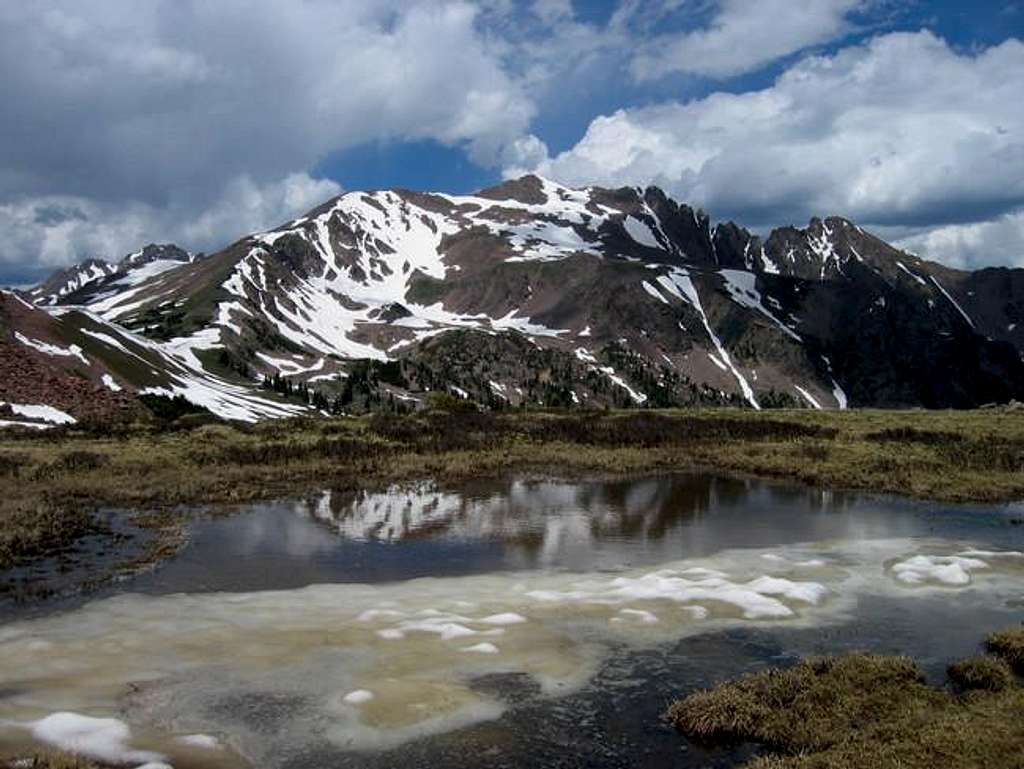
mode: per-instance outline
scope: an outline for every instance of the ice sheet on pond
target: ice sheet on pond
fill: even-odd
[[[805,626],[846,621],[862,593],[906,596],[908,591],[1004,591],[1017,596],[1024,566],[1021,553],[973,549],[963,542],[888,540],[843,541],[725,552],[709,557],[610,572],[507,572],[374,584],[331,584],[284,591],[153,596],[120,595],[59,615],[8,624],[0,629],[0,680],[17,684],[0,703],[0,741],[31,738],[60,746],[82,724],[98,727],[81,731],[93,756],[106,760],[116,751],[128,751],[127,761],[173,759],[177,750],[216,752],[221,737],[261,765],[274,766],[274,755],[292,746],[328,741],[343,749],[376,749],[500,716],[508,705],[496,694],[478,691],[472,681],[493,674],[529,675],[545,698],[576,691],[591,679],[614,648],[650,647],[709,631],[748,624]],[[116,713],[125,723],[104,722]]]

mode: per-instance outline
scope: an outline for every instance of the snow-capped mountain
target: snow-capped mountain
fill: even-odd
[[[251,235],[210,256],[196,257],[172,246],[151,246],[113,266],[93,261],[56,275],[28,296],[57,327],[47,339],[21,334],[7,319],[7,341],[42,359],[77,366],[75,357],[46,351],[78,343],[99,384],[109,374],[127,391],[180,393],[227,415],[249,419],[295,410],[257,387],[267,374],[304,382],[354,411],[384,402],[414,403],[440,389],[490,405],[664,406],[703,403],[841,408],[849,405],[963,407],[1024,397],[1024,270],[955,271],[897,250],[843,218],[814,219],[806,229],[781,228],[763,239],[730,222],[713,226],[704,213],[673,201],[656,188],[570,189],[530,175],[469,196],[391,190],[343,195],[274,230]],[[73,341],[86,330],[110,336],[151,362],[147,377],[104,363],[107,354]],[[228,406],[232,398],[255,399],[248,410]]]
[[[97,259],[90,259],[66,269],[57,271],[45,281],[28,292],[28,296],[34,303],[42,305],[71,304],[84,304],[93,302],[99,292],[114,293],[142,282],[163,272],[195,260],[196,256],[172,244],[161,245],[151,244],[115,263],[111,263]]]

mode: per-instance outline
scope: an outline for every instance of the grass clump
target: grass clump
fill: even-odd
[[[677,702],[670,708],[669,717],[681,732],[698,742],[714,744],[751,740],[787,751],[819,751],[829,748],[837,737],[865,722],[892,719],[911,702],[927,705],[942,698],[942,693],[928,687],[920,670],[911,659],[863,654],[844,657],[825,657],[806,660],[787,670],[772,669],[747,676]]]
[[[927,684],[918,666],[908,658],[857,654],[840,657],[809,659],[789,669],[759,672],[686,697],[672,705],[668,716],[680,732],[699,743],[757,742],[769,751],[745,765],[746,769],[931,769],[938,766],[947,769],[1019,769],[1024,751],[1024,690],[1017,684],[1004,661],[986,656],[951,665],[948,675],[965,694],[961,697]],[[1008,632],[1019,642],[1020,636],[1016,630]],[[990,638],[1004,639],[1007,634],[996,634]]]
[[[1024,674],[1024,625],[991,634],[987,638],[985,644],[987,651],[1008,663],[1016,672]]]
[[[979,656],[956,662],[948,667],[947,674],[951,682],[961,691],[981,690],[992,691],[1001,691],[1011,685],[1013,681],[1013,675],[1007,663],[998,657],[988,656]]]
[[[81,537],[103,530],[95,518],[86,510],[79,508],[62,508],[49,505],[42,499],[9,506],[5,509],[0,528],[0,570],[12,567],[38,556],[57,554],[67,549]]]

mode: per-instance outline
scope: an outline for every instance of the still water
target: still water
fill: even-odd
[[[73,745],[104,760],[180,767],[589,766],[731,766],[748,754],[747,748],[707,753],[684,742],[659,718],[673,697],[768,664],[786,664],[802,654],[867,649],[916,655],[937,680],[948,661],[974,652],[985,632],[1024,619],[1024,536],[1021,506],[954,506],[918,503],[694,474],[602,482],[489,481],[444,488],[423,484],[349,494],[318,492],[305,499],[253,507],[232,517],[197,518],[181,556],[90,601],[0,625],[0,751],[26,750],[39,743]]]

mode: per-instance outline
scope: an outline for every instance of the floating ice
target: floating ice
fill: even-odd
[[[498,654],[499,651],[498,647],[491,643],[487,642],[483,642],[478,644],[462,648],[463,652],[479,653],[484,654]]]
[[[360,689],[350,692],[343,697],[343,701],[349,704],[358,705],[366,703],[374,699],[374,694],[370,690]]]
[[[114,764],[145,763],[162,763],[166,757],[158,753],[133,749],[129,746],[131,731],[124,722],[113,718],[97,718],[70,712],[57,712],[30,724],[31,733],[37,740],[65,751],[103,762]]]
[[[1024,553],[970,549],[963,543],[865,540],[737,551],[614,573],[509,572],[411,580],[378,585],[326,584],[296,590],[156,596],[123,595],[91,602],[81,608],[0,626],[0,680],[23,680],[26,669],[34,672],[25,695],[5,700],[3,717],[26,725],[1,729],[28,728],[39,742],[85,753],[104,763],[179,762],[179,752],[219,744],[201,737],[208,732],[253,758],[254,765],[271,766],[281,750],[326,740],[344,749],[371,750],[498,716],[507,706],[473,686],[474,676],[510,672],[531,677],[546,695],[576,691],[597,673],[610,652],[625,643],[639,648],[751,622],[802,626],[846,620],[860,593],[905,594],[904,585],[936,583],[956,589],[974,578],[977,586],[1018,596]],[[236,711],[251,702],[274,704],[274,729],[240,727]],[[127,709],[137,740],[122,720],[89,718],[67,711],[113,713],[124,707],[123,692],[140,681]],[[34,722],[41,712],[55,715]]]
[[[665,600],[681,603],[713,601],[734,606],[748,619],[789,617],[794,615],[793,610],[774,596],[780,596],[805,603],[816,604],[829,592],[825,586],[812,582],[794,582],[787,579],[763,577],[744,583],[733,582],[714,574],[690,573],[689,578],[682,572],[667,569],[635,577],[618,577],[606,583],[579,583],[573,590],[565,591],[538,590],[529,592],[528,596],[538,601],[549,603],[574,602],[605,604],[614,604],[640,600]]]
[[[914,585],[936,582],[946,585],[959,586],[970,584],[972,571],[988,568],[988,564],[981,559],[955,556],[917,555],[892,565],[891,570],[899,581]]]
[[[510,612],[506,612],[485,617],[479,620],[480,623],[490,625],[511,625],[524,623],[528,620],[518,613]]]
[[[648,611],[629,608],[619,609],[619,615],[610,619],[610,621],[615,623],[633,620],[646,624],[654,624],[659,622],[658,617],[653,613]]]
[[[220,749],[221,745],[218,739],[212,735],[202,734],[191,734],[178,737],[177,741],[185,745],[210,750]]]

